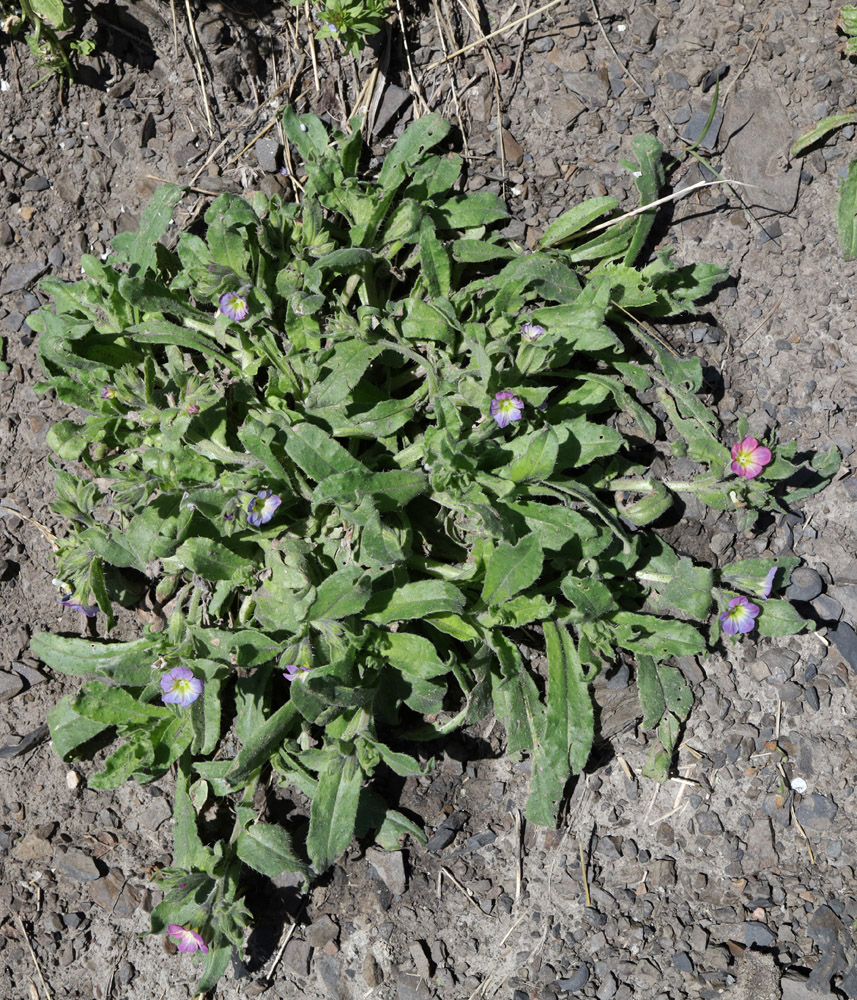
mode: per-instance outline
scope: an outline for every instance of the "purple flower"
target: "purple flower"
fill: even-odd
[[[731,450],[731,471],[742,478],[750,479],[759,475],[767,464],[771,462],[772,455],[769,449],[760,445],[754,437],[746,437],[740,442],[734,445]]]
[[[490,413],[500,428],[504,428],[511,423],[521,419],[524,403],[510,391],[504,390],[496,393],[490,404]]]
[[[311,670],[309,667],[291,664],[285,666],[285,669],[283,675],[287,681],[291,682],[300,677],[302,672],[307,673]]]
[[[58,601],[61,605],[70,609],[78,611],[90,618],[97,617],[98,606],[91,606],[81,603],[79,599],[75,597],[68,597],[66,598],[58,597]]]
[[[186,707],[193,703],[200,695],[203,689],[203,682],[194,676],[190,669],[183,667],[175,667],[162,677],[160,683],[163,692],[162,701],[167,704],[175,704]]]
[[[106,399],[112,399],[116,396],[115,390],[111,387],[106,386],[102,388],[100,394],[101,398]]]
[[[247,520],[249,524],[257,527],[270,521],[281,502],[281,498],[269,490],[262,490],[257,493],[257,496],[251,499],[247,507]]]
[[[724,632],[730,635],[734,635],[738,633],[749,633],[754,628],[755,620],[760,612],[760,608],[742,595],[731,600],[728,605],[728,610],[721,613],[720,618]]]
[[[189,403],[186,407],[186,411],[188,415],[192,416],[198,414],[200,409],[198,405],[193,403]]]
[[[176,939],[177,946],[179,951],[185,953],[193,953],[199,950],[207,954],[208,949],[199,933],[176,924],[170,924],[167,929],[170,936]]]
[[[246,298],[234,292],[227,292],[219,297],[219,309],[232,320],[240,322],[244,320],[249,313],[249,309]]]
[[[759,595],[761,600],[767,600],[770,596],[774,580],[778,568],[776,566],[770,569],[762,585]]]
[[[545,328],[538,324],[527,321],[521,326],[520,333],[521,337],[526,340],[532,342],[537,340],[546,332]]]

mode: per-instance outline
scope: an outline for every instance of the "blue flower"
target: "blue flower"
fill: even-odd
[[[243,321],[249,314],[249,309],[246,298],[235,292],[227,292],[219,297],[219,310],[233,320],[239,322]]]
[[[97,617],[98,606],[91,606],[83,604],[79,598],[70,596],[66,598],[58,598],[58,602],[63,606],[80,612],[90,618]]]
[[[521,419],[523,411],[524,403],[510,391],[504,390],[495,394],[495,398],[490,403],[490,413],[500,428],[505,428],[511,423]]]
[[[272,518],[274,513],[281,503],[281,498],[270,490],[261,490],[249,502],[247,506],[247,520],[250,525],[258,527],[269,522]]]

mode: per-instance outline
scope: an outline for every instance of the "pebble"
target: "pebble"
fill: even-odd
[[[673,956],[672,963],[675,968],[679,971],[689,973],[693,973],[694,969],[694,964],[687,952],[678,952]]]
[[[612,1000],[616,993],[618,988],[618,984],[616,979],[612,973],[607,973],[601,982],[596,992],[596,997],[600,1000]]]
[[[276,173],[278,169],[278,156],[280,149],[280,142],[276,137],[270,136],[265,136],[257,142],[254,148],[258,164],[260,168],[267,173]]]
[[[798,567],[792,572],[789,586],[785,589],[785,595],[789,600],[810,602],[821,594],[823,587],[823,582],[821,576],[816,570],[809,567]]]
[[[364,960],[362,970],[364,980],[369,987],[373,989],[383,983],[384,979],[383,971],[372,953],[368,953]]]
[[[64,852],[58,852],[54,860],[58,873],[75,881],[94,881],[100,879],[101,873],[94,860],[88,855],[76,848],[71,848]]]
[[[90,886],[90,895],[93,901],[103,908],[117,917],[124,918],[131,917],[136,910],[140,902],[140,894],[129,885],[121,872],[113,869],[107,875],[92,882]]]
[[[843,608],[839,601],[829,595],[821,594],[811,602],[816,613],[822,620],[833,622],[838,621],[841,617],[843,612]]]
[[[697,832],[706,836],[714,836],[723,832],[723,824],[718,815],[707,811],[700,811],[695,814],[694,821]]]
[[[835,628],[831,630],[829,634],[840,653],[847,661],[852,671],[857,672],[857,634],[850,624],[841,620]]]
[[[22,678],[19,674],[6,671],[0,671],[0,702],[9,700],[19,693],[24,688],[24,682]]]
[[[0,296],[24,289],[42,275],[46,269],[46,263],[39,261],[26,263],[14,263],[8,267],[0,284]]]
[[[558,979],[555,983],[559,988],[568,992],[576,993],[583,989],[590,977],[590,970],[588,965],[584,961],[577,969],[571,977]]]
[[[814,711],[818,711],[820,707],[820,700],[817,688],[813,685],[807,688],[805,692],[805,696],[808,706]]]
[[[759,921],[746,921],[744,925],[744,936],[747,947],[756,947],[763,948],[772,946],[777,940],[776,935],[767,925]]]
[[[325,915],[312,923],[306,928],[305,935],[306,939],[313,948],[320,949],[330,942],[335,940],[339,933],[339,928],[329,915]]]
[[[39,175],[34,175],[27,178],[24,183],[24,189],[33,192],[38,192],[47,190],[51,187],[49,180],[43,176]]]
[[[804,797],[800,804],[796,806],[795,813],[799,822],[803,825],[810,826],[817,828],[825,826],[834,820],[839,808],[834,801],[827,796],[817,793],[812,793],[809,797]]]
[[[293,939],[287,944],[284,955],[284,961],[286,966],[299,975],[304,977],[309,975],[311,954],[312,950],[310,945],[307,941],[299,939]]]
[[[404,865],[404,855],[402,851],[386,851],[379,848],[371,848],[366,851],[366,859],[376,871],[383,882],[394,896],[400,896],[405,892],[407,885],[407,878]]]
[[[463,827],[469,818],[469,813],[462,810],[457,810],[444,819],[438,826],[427,842],[426,849],[433,852],[437,852],[443,849],[453,841],[457,832]]]

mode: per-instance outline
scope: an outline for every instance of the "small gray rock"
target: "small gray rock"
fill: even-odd
[[[852,671],[857,672],[857,632],[846,622],[840,620],[835,629],[830,631],[830,636],[840,653],[847,661]]]
[[[8,700],[18,694],[24,688],[24,682],[20,675],[6,671],[0,671],[0,702]]]
[[[26,179],[24,183],[25,190],[33,192],[41,192],[50,188],[50,183],[48,179],[40,175],[34,175]]]
[[[76,848],[71,848],[63,853],[59,851],[54,860],[55,866],[60,874],[75,881],[94,881],[100,878],[101,874],[95,862],[92,858]]]
[[[798,567],[792,572],[789,586],[785,589],[785,595],[789,600],[810,602],[821,594],[823,587],[823,582],[820,575],[816,570],[809,567]]]
[[[457,810],[444,819],[436,829],[434,834],[429,839],[426,845],[426,849],[433,852],[440,851],[453,841],[457,832],[463,827],[469,817],[468,812],[461,810]]]
[[[600,1000],[612,1000],[616,993],[618,988],[618,984],[613,974],[608,972],[603,978],[596,991],[596,997]]]
[[[759,948],[771,947],[777,940],[776,934],[765,924],[759,921],[745,921],[744,927],[745,935],[745,943],[747,947],[761,947]]]
[[[336,939],[339,933],[339,928],[329,915],[324,915],[306,928],[305,936],[307,940],[313,948],[320,949],[324,947],[327,943]]]
[[[799,822],[803,825],[819,828],[827,825],[834,820],[838,811],[838,806],[828,797],[815,792],[810,795],[804,797],[800,804],[796,806],[795,814]]]
[[[714,813],[707,811],[698,811],[694,817],[694,821],[697,832],[706,836],[714,836],[723,832],[723,824],[719,817]]]
[[[404,855],[402,851],[385,851],[379,848],[369,848],[366,853],[366,860],[370,863],[389,890],[396,896],[400,896],[405,892],[407,885],[407,878],[404,863]]]
[[[9,266],[0,284],[0,296],[24,289],[41,276],[48,266],[43,262],[37,261],[28,263],[14,263]]]
[[[694,969],[694,964],[688,953],[681,951],[683,952],[678,952],[673,956],[672,965],[679,971],[689,973],[693,973]]]
[[[829,621],[838,621],[841,617],[843,612],[843,608],[840,602],[830,595],[822,594],[813,600],[812,605],[815,611],[822,620]]]
[[[311,946],[307,941],[298,939],[292,939],[287,945],[284,954],[284,961],[286,966],[299,975],[305,977],[309,975],[310,969]]]
[[[556,985],[561,989],[567,992],[576,993],[583,989],[590,977],[590,969],[584,961],[570,977],[556,980]]]
[[[254,148],[258,164],[260,168],[267,173],[276,173],[278,169],[278,156],[280,148],[280,141],[274,136],[269,136],[264,137],[257,142]]]

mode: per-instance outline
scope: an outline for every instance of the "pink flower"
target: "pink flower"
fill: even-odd
[[[749,633],[753,628],[761,609],[742,595],[731,600],[728,605],[728,610],[721,613],[720,618],[724,632],[730,635],[734,635],[738,633]]]
[[[179,925],[171,924],[167,926],[169,935],[175,939],[179,951],[185,953],[193,953],[200,949],[203,953],[208,953],[208,948],[205,944],[200,934],[195,931],[185,928]]]
[[[741,477],[748,479],[758,476],[766,465],[771,462],[772,455],[769,449],[760,445],[754,437],[746,437],[739,443],[732,446],[731,453],[732,460],[731,467],[732,472]]]

